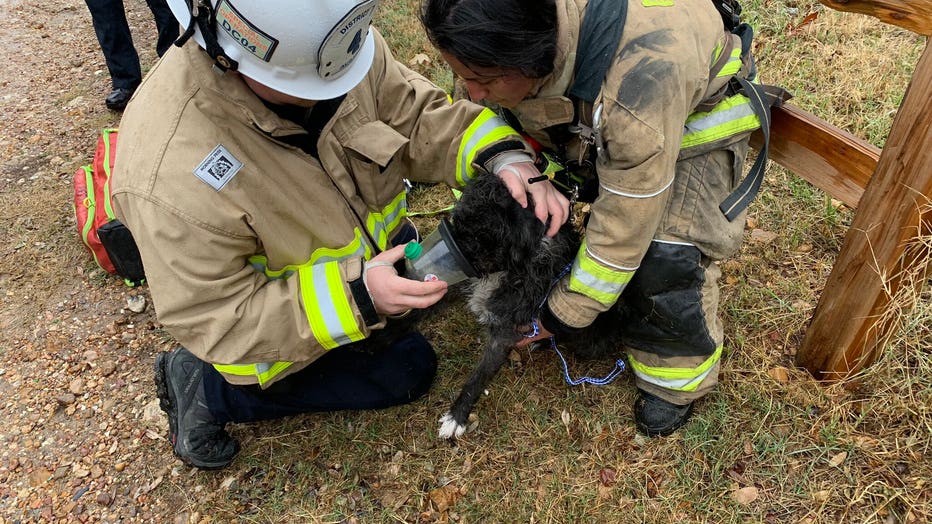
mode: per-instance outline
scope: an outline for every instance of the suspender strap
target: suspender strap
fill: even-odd
[[[742,45],[742,57],[745,61],[745,71],[733,77],[730,91],[744,93],[749,99],[750,107],[759,120],[763,137],[763,143],[757,157],[748,174],[735,190],[718,206],[729,221],[733,221],[750,203],[756,196],[762,183],[768,155],[771,119],[771,107],[782,105],[783,101],[789,98],[789,94],[782,88],[757,84],[753,83],[757,72],[751,49],[751,44],[753,37],[753,29],[747,23],[739,23],[730,30],[739,37]],[[722,13],[724,19],[728,12],[733,14],[735,23],[738,22],[741,9],[735,0],[727,0],[723,2],[716,2],[716,6],[728,6],[727,11]]]
[[[742,92],[748,97],[751,108],[760,121],[760,128],[763,135],[763,144],[753,165],[748,174],[735,190],[718,206],[729,221],[733,221],[750,203],[755,197],[760,188],[764,175],[768,153],[769,145],[771,117],[771,107],[781,105],[786,95],[784,89],[755,84],[743,78],[736,77],[732,80],[738,83]]]
[[[569,97],[592,103],[597,97],[608,69],[616,53],[626,20],[628,0],[590,0],[587,5],[581,27],[574,74],[574,81],[568,93]]]

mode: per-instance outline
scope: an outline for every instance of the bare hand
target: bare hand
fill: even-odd
[[[381,253],[366,263],[365,276],[365,282],[376,311],[381,315],[396,315],[403,314],[413,309],[421,309],[429,307],[439,301],[446,293],[449,284],[443,281],[429,282],[421,282],[398,276],[392,264],[403,258],[405,245],[400,245]]]
[[[501,168],[496,174],[504,182],[512,196],[522,207],[526,208],[528,203],[526,193],[530,193],[533,197],[535,214],[544,224],[550,217],[550,222],[547,232],[547,236],[554,236],[558,231],[560,227],[569,217],[569,202],[548,180],[532,183],[527,181],[541,175],[532,162],[519,162],[508,164]]]

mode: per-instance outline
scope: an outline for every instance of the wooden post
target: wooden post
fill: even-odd
[[[932,219],[932,86],[932,46],[927,43],[898,112],[874,173],[863,194],[843,246],[827,282],[797,357],[797,364],[806,368],[817,378],[834,382],[849,377],[873,362],[899,323],[889,321],[889,310],[901,305],[890,302],[902,285],[920,285],[924,282],[902,282],[902,272],[928,269],[916,266],[928,263],[927,254],[910,247],[910,242],[930,233],[929,224]]]

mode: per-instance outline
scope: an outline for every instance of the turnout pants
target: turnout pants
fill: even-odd
[[[733,254],[742,242],[746,210],[730,222],[718,207],[740,183],[748,148],[749,133],[744,133],[729,140],[681,152],[669,201],[660,227],[635,276],[623,292],[618,307],[624,327],[623,339],[636,380],[637,387],[676,404],[686,404],[708,393],[717,383],[723,344],[723,326],[718,314],[720,270],[716,262]]]
[[[204,388],[209,409],[219,423],[234,422],[240,423],[273,419],[310,412],[346,410],[378,409],[411,402],[427,394],[436,372],[437,357],[429,342],[419,333],[411,332],[382,347],[372,347],[364,341],[333,349],[310,365],[295,374],[287,376],[264,390],[257,386],[232,385],[211,365],[204,363]]]

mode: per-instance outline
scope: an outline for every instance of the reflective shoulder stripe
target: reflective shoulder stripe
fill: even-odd
[[[517,133],[501,118],[496,115],[492,110],[485,108],[470,125],[465,132],[458,151],[456,173],[457,182],[461,185],[467,184],[474,176],[473,161],[478,151],[492,143]]]
[[[673,368],[651,367],[637,361],[633,357],[629,357],[629,362],[636,375],[643,380],[650,383],[666,389],[681,391],[694,391],[710,373],[713,367],[720,359],[723,348],[720,344],[711,356],[698,366],[694,368]]]
[[[401,221],[407,216],[407,207],[406,194],[403,190],[399,195],[397,195],[389,205],[379,212],[370,212],[367,218],[367,228],[371,236],[376,240],[377,246],[381,251],[388,247],[388,233],[396,228]]]
[[[312,332],[319,343],[327,350],[365,338],[363,331],[356,320],[348,298],[343,291],[343,281],[337,261],[300,267],[298,271],[301,293],[308,322]]]
[[[233,365],[228,365],[214,364],[214,368],[219,372],[232,375],[245,376],[256,376],[260,386],[263,385],[275,376],[292,365],[294,363],[282,361],[282,362]]]
[[[754,113],[746,96],[737,94],[724,99],[709,112],[696,112],[688,117],[685,126],[681,147],[686,148],[704,144],[736,135],[742,132],[754,130],[760,128],[760,120]]]
[[[606,267],[595,260],[593,256],[587,251],[587,245],[584,240],[573,263],[570,275],[569,286],[570,290],[587,296],[606,306],[610,306],[616,302],[624,288],[634,275],[634,271],[622,270]]]

